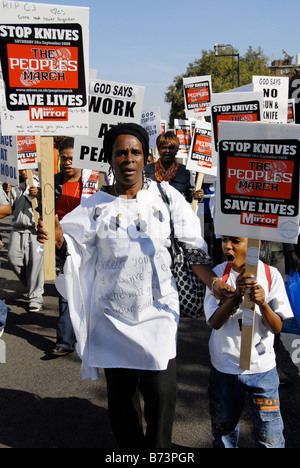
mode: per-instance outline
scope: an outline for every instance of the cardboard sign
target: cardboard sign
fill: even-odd
[[[165,134],[167,130],[167,121],[165,120],[161,120],[161,134]]]
[[[174,119],[174,128],[175,134],[179,140],[179,149],[176,157],[179,158],[187,158],[189,153],[191,142],[191,125],[189,120]]]
[[[13,186],[17,186],[19,183],[18,166],[17,145],[16,136],[6,136],[2,134],[1,127],[1,118],[0,120],[0,181],[5,182]]]
[[[86,85],[88,73],[88,29],[89,9],[64,6],[29,3],[0,2],[0,55],[3,77],[5,84],[5,105],[2,124],[4,133],[19,135],[87,134],[88,128],[87,89]],[[9,8],[7,3],[12,3],[14,7]]]
[[[185,109],[186,117],[189,118],[210,115],[211,99],[212,91],[211,80],[211,76],[201,76],[199,77],[191,77],[183,78],[183,88],[185,105]]]
[[[196,121],[196,123],[193,135],[189,153],[188,160],[186,165],[187,169],[193,172],[199,172],[204,174],[215,175],[217,170],[215,166],[213,166],[212,157],[211,124],[207,122],[203,121]]]
[[[115,82],[103,81],[90,81],[89,109],[89,132],[88,137],[75,137],[73,162],[73,166],[79,168],[91,169],[103,172],[108,172],[109,166],[104,156],[103,143],[104,137],[107,131],[114,125],[130,122],[140,124],[143,102],[145,88],[140,86]]]
[[[256,76],[253,76],[253,91],[259,91],[263,92],[263,110],[261,120],[270,122],[271,123],[287,123],[288,90],[289,86],[289,77]]]
[[[300,144],[300,128],[296,125],[282,125],[263,123],[241,123],[221,122],[220,127],[218,183],[217,188],[215,229],[217,234],[230,235],[277,242],[292,243],[298,243],[299,211],[299,166]]]
[[[219,131],[219,124],[221,121],[240,122],[255,122],[261,120],[262,104],[262,92],[255,93],[251,92],[241,93],[243,92],[237,92],[235,93],[225,93],[213,94],[212,101],[211,115],[212,117],[212,150],[214,165],[217,166]]]
[[[35,136],[17,136],[18,159],[18,166],[19,170],[26,169],[34,169],[38,167],[37,155],[36,144]]]
[[[156,149],[156,141],[157,137],[161,134],[161,116],[159,107],[156,107],[151,110],[146,110],[142,112],[140,125],[146,130],[149,136],[149,148]]]
[[[294,124],[295,122],[295,99],[289,99],[288,102],[288,106],[287,123],[290,124]]]

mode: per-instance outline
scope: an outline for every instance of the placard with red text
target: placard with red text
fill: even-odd
[[[287,243],[297,243],[299,227],[299,167],[300,145],[300,129],[297,125],[262,123],[242,123],[222,122],[219,129],[220,133],[219,142],[219,164],[217,190],[215,228],[217,234],[236,236]]]
[[[88,70],[88,50],[89,39],[88,34],[89,12],[88,8],[17,2],[0,2],[0,55],[1,65],[5,87],[5,103],[2,113],[2,130],[4,134],[13,135],[74,135],[87,134],[88,130],[87,88]]]

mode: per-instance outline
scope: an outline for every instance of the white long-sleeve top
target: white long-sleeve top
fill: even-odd
[[[90,197],[71,213],[65,216],[61,224],[67,244],[68,254],[64,268],[64,274],[58,276],[56,283],[60,292],[68,301],[72,321],[78,342],[77,351],[82,360],[82,378],[97,378],[99,368],[130,368],[152,370],[165,370],[169,360],[176,356],[176,341],[179,318],[179,303],[176,285],[170,269],[171,257],[168,249],[170,245],[170,219],[168,209],[160,194],[156,182],[151,182],[147,190],[141,190],[135,199],[118,198],[102,191]],[[168,195],[174,226],[175,236],[181,241],[206,251],[207,247],[201,235],[200,221],[190,206],[179,192],[167,183],[162,183],[162,188]]]

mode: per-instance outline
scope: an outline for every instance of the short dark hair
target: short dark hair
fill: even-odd
[[[112,152],[114,143],[118,136],[127,134],[132,135],[139,139],[142,145],[143,151],[144,160],[144,164],[146,164],[149,152],[149,136],[146,130],[141,126],[137,124],[133,123],[125,123],[123,124],[119,124],[112,127],[109,130],[105,135],[104,140],[104,153],[106,158],[110,165],[112,161]]]
[[[59,154],[64,150],[68,148],[74,148],[74,138],[72,137],[65,137],[60,143],[58,149]]]

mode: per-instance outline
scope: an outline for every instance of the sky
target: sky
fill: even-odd
[[[164,102],[165,95],[175,76],[185,73],[188,65],[202,56],[202,50],[213,50],[215,43],[230,44],[239,51],[240,55],[244,55],[250,45],[255,50],[260,46],[270,61],[281,58],[283,49],[296,60],[296,56],[300,51],[299,23],[300,9],[300,0],[252,0],[248,2],[237,0],[106,0],[56,0],[50,2],[36,0],[34,3],[88,7],[90,11],[90,39],[89,68],[96,70],[98,79],[145,86],[144,111],[159,106],[162,119],[168,119],[170,105]]]

